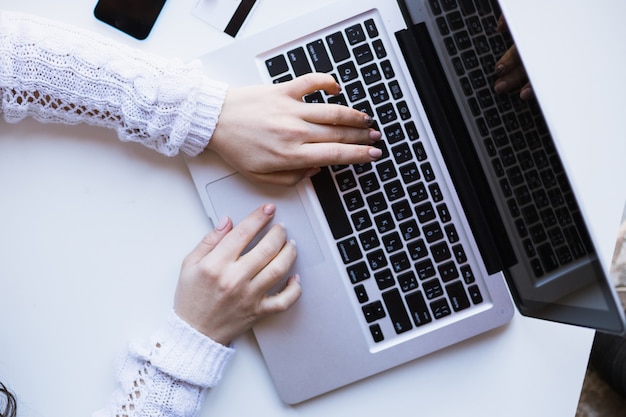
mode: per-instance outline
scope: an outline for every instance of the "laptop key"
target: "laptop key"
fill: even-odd
[[[295,49],[288,52],[287,54],[289,61],[296,76],[300,76],[312,72],[311,68],[305,54],[304,48],[300,47]]]
[[[336,32],[326,37],[326,41],[329,47],[332,56],[335,62],[340,62],[345,60],[350,57],[350,52],[347,46],[343,36],[341,32]]]
[[[317,72],[324,72],[326,73],[332,71],[333,67],[325,47],[321,39],[314,42],[307,44],[307,49],[312,62],[313,62],[314,67]]]
[[[388,311],[395,331],[398,335],[409,330],[413,327],[411,323],[401,298],[399,291],[396,288],[383,293],[382,296]]]
[[[459,311],[470,307],[470,302],[462,282],[458,280],[450,284],[446,285],[446,291],[450,300],[451,305],[454,311]]]
[[[421,291],[417,291],[407,295],[405,298],[414,324],[419,327],[432,321],[432,317],[430,312],[427,306]]]

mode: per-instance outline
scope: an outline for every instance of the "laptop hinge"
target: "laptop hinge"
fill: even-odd
[[[444,73],[430,36],[424,23],[420,23],[409,29],[397,32],[396,36],[405,58],[415,85],[424,104],[425,110],[471,228],[489,274],[498,272],[517,263],[516,257],[499,213],[482,167],[460,111]]]

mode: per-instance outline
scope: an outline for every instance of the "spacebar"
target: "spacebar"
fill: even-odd
[[[322,167],[320,172],[312,177],[311,180],[328,223],[334,238],[339,239],[352,233],[352,228],[348,218],[344,210],[343,204],[337,191],[328,167]]]

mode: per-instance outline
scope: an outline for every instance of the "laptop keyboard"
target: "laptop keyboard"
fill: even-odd
[[[517,92],[506,94],[494,94],[493,89],[495,64],[513,43],[507,34],[497,33],[495,29],[500,12],[487,0],[428,0],[438,30],[443,40],[450,64],[458,76],[467,105],[475,119],[475,124],[481,136],[485,150],[492,163],[493,172],[498,176],[502,195],[505,199],[517,233],[521,240],[528,263],[536,279],[588,256],[592,249],[587,232],[569,183],[536,100],[523,101]]]
[[[287,50],[266,60],[267,71],[276,84],[313,71],[331,73],[342,86],[342,93],[333,97],[317,91],[303,98],[310,103],[336,103],[352,107],[372,115],[379,123],[375,127],[383,132],[384,140],[379,143],[384,155],[374,163],[323,168],[312,180],[336,243],[373,342],[378,343],[482,303],[483,297],[450,211],[428,151],[420,139],[421,133],[408,105],[397,74],[388,55],[389,47],[379,33],[378,24],[372,17],[357,21],[351,21],[342,29],[322,34],[320,38],[299,47]]]

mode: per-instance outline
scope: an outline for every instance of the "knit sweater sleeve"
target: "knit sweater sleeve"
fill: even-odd
[[[76,28],[29,15],[0,11],[0,111],[7,122],[17,122],[29,116],[39,121],[70,124],[86,123],[115,129],[121,140],[138,142],[170,157],[182,151],[190,155],[196,155],[204,149],[213,133],[226,93],[226,85],[204,77],[200,62],[196,60],[189,63],[164,58],[128,47]]]
[[[181,319],[172,311],[165,326],[160,330],[146,343],[132,342],[122,359],[118,371],[118,387],[107,407],[95,413],[92,417],[193,417],[198,413],[206,389],[215,386],[221,377],[223,369],[234,352],[232,348],[222,346],[194,329]]]

